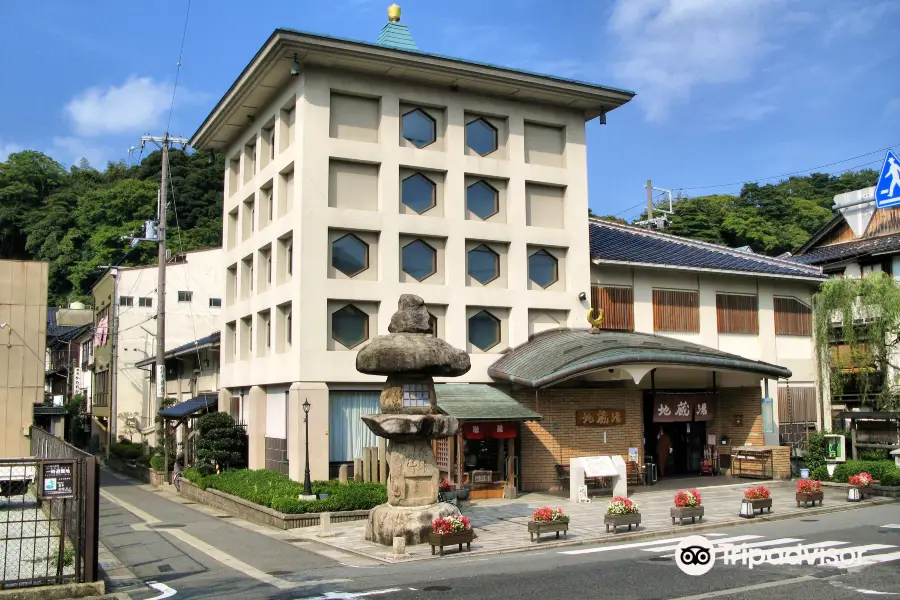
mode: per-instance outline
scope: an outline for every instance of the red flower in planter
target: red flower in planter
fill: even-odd
[[[853,486],[866,487],[870,485],[873,481],[873,477],[869,474],[865,472],[862,472],[857,475],[853,475],[849,477],[849,484]]]
[[[451,516],[435,519],[432,526],[432,533],[444,535],[459,532],[466,531],[471,528],[469,520],[467,517],[461,515],[457,516]]]
[[[760,485],[747,489],[744,493],[744,498],[748,500],[757,500],[766,499],[770,497],[770,491],[766,486]]]
[[[452,485],[449,481],[448,479],[443,479],[439,484],[439,490],[442,492],[450,491],[452,487]]]
[[[798,493],[807,494],[821,492],[822,490],[821,482],[817,480],[806,479],[802,479],[798,481],[797,490]]]
[[[702,503],[702,497],[696,488],[689,490],[682,490],[675,494],[674,501],[675,506],[680,508],[685,507],[689,507],[700,506]]]

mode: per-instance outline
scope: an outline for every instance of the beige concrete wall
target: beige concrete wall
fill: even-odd
[[[48,264],[44,262],[0,260],[0,324],[5,324],[0,330],[0,458],[30,456],[30,442],[27,429],[33,422],[33,405],[43,401],[47,306]]]

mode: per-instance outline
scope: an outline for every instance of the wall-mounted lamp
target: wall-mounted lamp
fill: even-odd
[[[587,296],[585,292],[581,292],[578,296],[579,300],[584,301],[586,300]]]
[[[606,113],[605,109],[601,107],[601,111],[599,115],[599,123],[602,125],[606,125],[607,123]]]
[[[300,72],[300,64],[297,57],[296,52],[293,57],[290,74],[292,76],[299,76]]]

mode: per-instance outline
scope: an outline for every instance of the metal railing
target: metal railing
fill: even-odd
[[[60,583],[97,581],[98,576],[99,508],[99,470],[96,458],[37,428],[32,428],[31,439],[32,457],[0,460],[0,589],[29,587]],[[55,497],[62,489],[48,480],[42,480],[42,473],[47,465],[67,465],[70,473],[71,494]]]

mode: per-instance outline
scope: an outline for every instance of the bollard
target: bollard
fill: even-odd
[[[405,537],[400,536],[398,537],[393,537],[393,549],[391,557],[394,558],[403,558],[408,556],[406,552],[406,541]]]
[[[320,531],[317,537],[331,537],[334,535],[331,529],[331,517],[330,512],[324,512],[320,514]]]
[[[340,484],[344,484],[348,483],[348,464],[342,464],[339,468],[338,477]]]
[[[354,460],[354,480],[359,482],[363,481],[363,461],[358,458]]]

